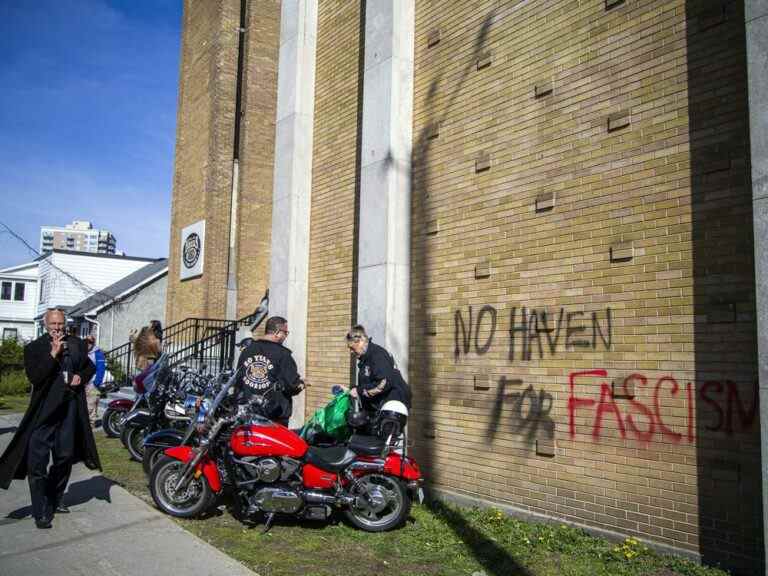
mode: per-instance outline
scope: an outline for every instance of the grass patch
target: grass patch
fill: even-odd
[[[24,370],[9,370],[2,372],[0,379],[0,396],[18,396],[28,394],[31,388],[26,376]]]
[[[414,506],[409,520],[402,529],[384,534],[370,534],[354,529],[342,522],[294,522],[285,519],[277,521],[269,533],[263,534],[260,528],[249,528],[235,519],[222,507],[205,520],[178,520],[180,525],[243,563],[262,576],[360,576],[369,574],[424,576],[725,576],[726,572],[713,568],[707,568],[676,557],[658,555],[631,538],[619,544],[592,537],[580,530],[562,525],[547,525],[522,522],[493,509],[466,509],[437,502],[429,506]],[[98,434],[97,442],[105,475],[145,501],[151,502],[141,464],[130,461],[128,454],[119,441]]]
[[[14,395],[12,396],[0,396],[0,414],[19,413],[24,413],[29,405],[30,395]]]

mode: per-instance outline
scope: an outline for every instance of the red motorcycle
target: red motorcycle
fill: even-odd
[[[231,489],[239,517],[252,517],[263,513],[268,530],[276,514],[319,520],[328,519],[335,509],[342,511],[353,525],[365,531],[380,532],[400,526],[407,518],[413,498],[423,499],[421,487],[422,479],[418,465],[412,458],[399,454],[380,437],[355,435],[345,445],[322,448],[310,446],[297,434],[282,426],[237,407],[226,407],[227,389],[235,382],[236,374],[217,396],[209,413],[214,416],[212,426],[203,429],[196,446],[184,445],[168,449],[152,470],[150,481],[151,494],[158,508],[170,515],[178,517],[200,516],[227,487]]]

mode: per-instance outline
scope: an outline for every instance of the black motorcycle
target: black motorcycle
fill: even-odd
[[[194,384],[198,383],[198,379],[190,379],[186,373],[171,370],[167,365],[159,368],[152,389],[145,393],[145,400],[125,416],[122,423],[121,440],[134,460],[143,461],[145,448],[145,437],[150,434],[159,430],[172,429],[183,430],[194,413],[194,404],[201,393]]]
[[[210,398],[215,397],[221,387],[231,376],[231,371],[226,371],[215,377],[206,377],[205,385],[202,390],[196,386],[192,394],[188,393],[185,398],[183,419],[179,416],[175,421],[175,425],[159,429],[155,428],[143,438],[142,447],[143,454],[142,463],[145,473],[149,475],[155,463],[163,454],[166,449],[188,443],[194,443],[196,438],[195,419],[200,409],[203,398]],[[202,382],[202,377],[198,382]]]

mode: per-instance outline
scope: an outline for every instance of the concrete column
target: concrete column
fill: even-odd
[[[410,0],[366,2],[361,156],[358,273],[358,320],[378,342],[392,353],[404,375],[408,373],[410,288],[410,257],[411,163],[414,61],[414,2]]]
[[[763,525],[764,537],[768,523],[768,0],[747,0],[745,4],[750,125],[751,158],[755,247],[758,345],[760,402],[763,503]],[[764,538],[766,567],[768,565],[768,538]]]
[[[269,316],[278,315],[288,318],[290,334],[285,344],[292,350],[301,374],[305,374],[306,360],[310,201],[312,175],[312,157],[317,15],[317,0],[283,0],[281,10],[281,28],[279,57],[277,111],[272,218]],[[301,425],[304,420],[304,394],[295,397],[291,426]]]

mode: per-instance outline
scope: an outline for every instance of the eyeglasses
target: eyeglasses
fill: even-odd
[[[288,330],[280,329],[278,331],[278,335],[281,332],[287,336],[291,333]]]

